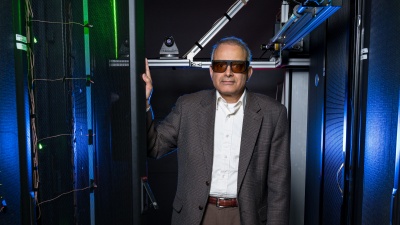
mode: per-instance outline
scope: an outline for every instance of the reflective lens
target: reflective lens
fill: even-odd
[[[229,64],[233,73],[242,73],[246,71],[248,69],[249,63],[248,61],[229,60],[213,60],[212,63],[212,70],[215,72],[221,73],[225,72],[228,66]]]

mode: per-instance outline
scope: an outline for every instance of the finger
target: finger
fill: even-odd
[[[142,76],[142,78],[147,85],[147,83],[151,84],[152,80],[151,82],[151,78],[148,77],[146,73],[143,73]]]
[[[145,72],[147,76],[151,79],[150,69],[149,68],[148,60],[149,59],[145,58]]]

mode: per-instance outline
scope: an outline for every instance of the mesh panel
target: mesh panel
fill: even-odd
[[[390,35],[400,33],[400,28],[396,25],[400,20],[397,14],[397,10],[400,6],[400,2],[396,1],[371,1],[370,29],[369,34],[368,75],[368,81],[366,103],[365,128],[365,146],[364,169],[363,194],[362,205],[362,224],[368,225],[383,224],[389,224],[390,220],[391,202],[391,195],[393,186],[394,164],[396,148],[397,118],[398,110],[400,77],[397,72],[400,65],[397,59],[400,57],[398,41],[395,35]]]
[[[341,9],[328,20],[327,46],[326,87],[326,117],[325,140],[324,165],[324,178],[323,201],[323,216],[322,220],[324,225],[339,225],[342,200],[340,189],[343,189],[343,170],[340,170],[342,162],[344,162],[343,147],[343,137],[345,128],[344,124],[346,107],[348,70],[348,58],[343,56],[348,55],[349,42],[347,42],[349,29],[348,18],[349,12],[348,10],[349,4],[344,3]]]
[[[9,43],[13,36],[12,15],[12,10],[3,10],[0,14],[0,29],[2,33],[0,36],[0,107],[0,191],[0,202],[5,201],[8,206],[6,213],[0,212],[0,224],[17,225],[21,224],[20,211],[20,196],[21,192],[19,166],[18,138],[17,123],[17,117],[16,113],[17,109],[16,98],[16,83],[14,64],[14,46]],[[12,9],[12,1],[0,1],[0,8],[5,9]]]
[[[88,171],[87,148],[86,108],[86,93],[79,90],[85,90],[86,77],[84,72],[83,27],[76,24],[67,23],[71,21],[82,21],[82,4],[74,5],[68,1],[34,1],[32,5],[34,13],[33,31],[37,42],[34,49],[34,76],[33,87],[35,95],[36,127],[38,141],[43,148],[39,150],[38,162],[39,166],[39,180],[38,201],[40,206],[38,211],[39,223],[46,224],[88,224],[89,218],[89,203],[88,196],[89,190],[73,191],[89,186]]]

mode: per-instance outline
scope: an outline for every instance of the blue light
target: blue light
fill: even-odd
[[[8,205],[12,205],[15,210],[13,213],[19,216],[20,200],[21,193],[20,190],[20,177],[18,143],[17,112],[16,96],[15,75],[13,51],[13,48],[8,48],[9,45],[0,44],[1,51],[0,52],[0,75],[0,116],[0,184],[0,196],[6,200]],[[13,217],[0,218],[0,223],[8,224],[12,222],[16,224],[20,224],[20,218],[18,217]],[[4,34],[7,35],[7,29],[4,29],[6,33]],[[15,219],[10,222],[10,218]]]
[[[397,132],[396,151],[395,161],[394,178],[394,183],[392,192],[391,207],[391,213],[390,218],[391,220],[391,224],[393,224],[395,218],[396,212],[393,210],[396,208],[395,205],[396,198],[398,193],[399,179],[399,175],[400,153],[400,90],[399,92],[399,96],[398,113],[397,124],[398,122],[397,128]]]
[[[292,26],[296,27],[291,29],[290,29],[286,35],[285,39],[287,39],[288,40],[283,48],[283,49],[290,48],[313,30],[317,27],[339,9],[341,8],[337,6],[327,6],[325,7],[317,7],[315,8],[319,11],[314,15],[311,13],[306,13],[295,22]]]
[[[398,189],[399,182],[400,164],[399,166],[400,162],[400,90],[399,92],[399,97],[398,114],[398,119],[397,124],[398,122],[397,129],[397,135],[396,148],[395,165],[394,183],[394,189]]]

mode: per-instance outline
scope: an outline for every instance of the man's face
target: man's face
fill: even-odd
[[[214,87],[218,90],[222,97],[229,103],[233,103],[237,102],[240,98],[244,90],[246,82],[252,74],[252,68],[250,67],[245,71],[241,73],[237,73],[233,72],[231,67],[229,64],[225,72],[214,72],[210,65],[210,73],[213,83]],[[235,60],[246,61],[246,53],[244,49],[237,45],[229,44],[222,44],[215,50],[213,60]]]

